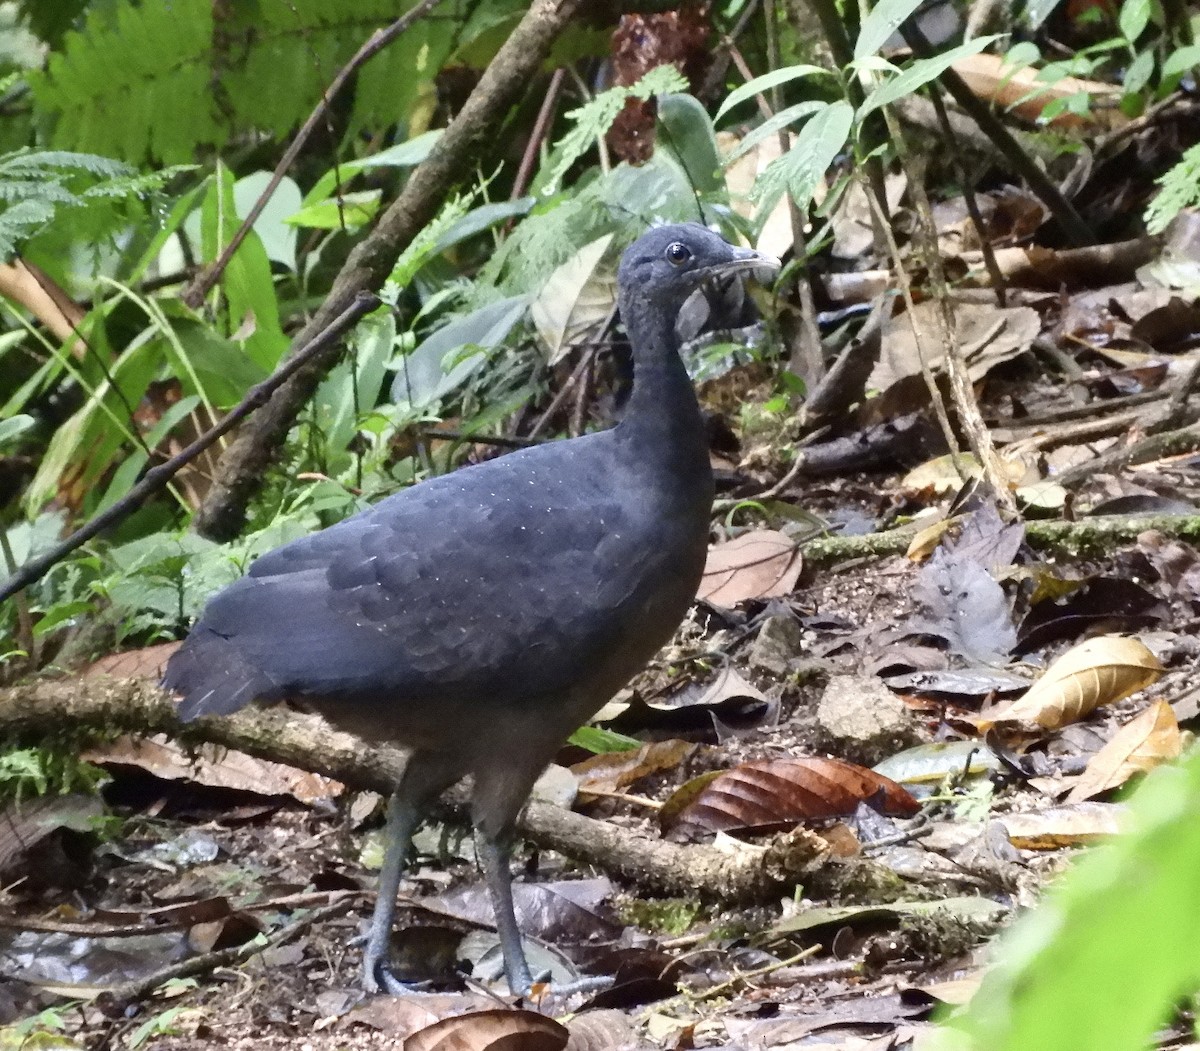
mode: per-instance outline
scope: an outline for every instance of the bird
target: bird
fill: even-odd
[[[702,286],[729,281],[731,274],[773,270],[778,261],[735,245],[699,223],[653,226],[624,251],[617,271],[618,308],[633,351],[633,385],[620,420],[609,429],[530,447],[419,482],[340,522],[264,554],[237,580],[212,597],[164,671],[163,686],[178,696],[181,719],[229,714],[253,702],[286,701],[366,740],[404,747],[407,762],[387,806],[386,850],[363,956],[362,985],[367,993],[405,991],[387,964],[397,892],[415,828],[427,806],[445,789],[471,775],[471,818],[512,993],[527,996],[534,986],[513,908],[510,853],[516,821],[535,781],[566,739],[641,670],[673,634],[692,604],[705,565],[713,489],[705,424],[679,349],[676,321],[684,302]]]

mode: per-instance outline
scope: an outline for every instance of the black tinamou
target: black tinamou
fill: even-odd
[[[388,972],[387,957],[399,878],[420,813],[440,792],[469,773],[473,778],[472,813],[511,990],[526,994],[532,984],[512,906],[509,846],[514,824],[535,780],[566,738],[628,682],[672,635],[694,598],[705,558],[713,486],[702,416],[678,351],[675,320],[686,297],[707,281],[774,262],[732,245],[700,225],[655,227],[625,251],[618,273],[618,301],[634,357],[634,387],[621,422],[610,430],[530,448],[417,484],[334,526],[262,555],[245,576],[216,595],[168,665],[163,686],[181,695],[181,718],[228,714],[254,701],[288,700],[369,741],[401,745],[412,751],[388,809],[388,847],[364,957],[364,986],[370,992],[403,988]]]

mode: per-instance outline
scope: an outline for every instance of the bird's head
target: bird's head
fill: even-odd
[[[760,272],[764,277],[779,269],[779,261],[755,251],[736,247],[702,225],[690,223],[655,227],[634,242],[624,253],[618,272],[618,285],[622,300],[639,301],[674,316],[693,292],[706,283],[718,283],[739,272]]]

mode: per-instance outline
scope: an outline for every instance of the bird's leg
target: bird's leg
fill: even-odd
[[[412,835],[419,819],[418,807],[397,790],[389,800],[385,832],[386,850],[380,874],[376,904],[370,925],[363,961],[363,987],[367,993],[387,992],[395,994],[403,991],[403,986],[391,974],[388,966],[389,950],[399,883],[411,845]]]
[[[389,950],[399,883],[411,846],[413,833],[427,804],[460,776],[459,767],[450,756],[418,751],[410,754],[396,790],[389,800],[385,830],[386,850],[380,874],[376,904],[369,928],[363,963],[363,989],[370,994],[385,991],[395,995],[411,991],[389,972]]]
[[[511,992],[518,996],[526,996],[531,992],[533,982],[522,944],[514,909],[510,863],[509,837],[495,837],[477,827],[480,858],[493,907],[496,925],[505,964],[505,969]]]

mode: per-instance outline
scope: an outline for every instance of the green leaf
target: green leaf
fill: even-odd
[[[725,165],[730,165],[755,147],[766,138],[776,134],[781,130],[824,108],[828,104],[815,100],[799,103],[782,110],[756,127],[745,136],[725,161]]]
[[[1121,7],[1118,22],[1119,29],[1128,42],[1132,44],[1139,39],[1149,24],[1152,12],[1152,0],[1125,0]]]
[[[302,194],[295,181],[285,176],[277,186],[253,225],[253,230],[259,237],[269,259],[282,265],[295,273],[296,267],[295,253],[298,233],[294,226],[287,224],[287,219],[301,207]],[[238,180],[234,186],[234,202],[239,215],[246,215],[272,179],[274,173],[258,170]]]
[[[1193,44],[1178,49],[1167,56],[1162,67],[1162,76],[1164,80],[1184,74],[1200,65],[1200,45]]]
[[[770,213],[782,192],[788,190],[802,210],[807,208],[824,173],[848,140],[854,119],[854,111],[848,103],[840,101],[829,104],[803,126],[790,150],[770,164],[754,188],[752,199],[759,203],[758,215],[764,216]]]
[[[883,82],[870,93],[860,108],[858,117],[860,121],[869,113],[878,108],[896,101],[935,79],[959,59],[982,51],[998,37],[990,36],[974,39],[931,58],[917,60],[897,76]]]
[[[854,49],[854,58],[858,59],[877,54],[890,37],[896,32],[902,23],[921,6],[922,0],[882,0],[870,12],[863,21]]]
[[[660,96],[658,102],[659,142],[666,145],[687,173],[690,181],[697,191],[703,194],[720,193],[725,187],[713,126],[704,107],[691,94],[671,93]]]
[[[568,743],[596,754],[602,754],[636,750],[644,743],[634,738],[612,731],[590,725],[578,728],[568,739]]]
[[[314,414],[323,437],[327,454],[339,454],[345,451],[355,434],[359,424],[359,416],[373,409],[379,397],[395,341],[395,317],[391,311],[382,310],[364,319],[355,329],[351,340],[354,350],[354,359],[345,358],[336,365],[321,384],[313,400]]]
[[[34,427],[35,423],[33,417],[21,413],[5,419],[0,419],[0,447],[15,441],[21,435]]]
[[[632,86],[616,86],[597,95],[585,105],[566,114],[574,125],[558,144],[552,156],[547,173],[540,181],[545,195],[557,193],[558,183],[570,168],[611,126],[629,98],[647,99],[658,94],[686,91],[689,87],[686,79],[673,65],[665,64],[651,69]]]
[[[734,107],[760,94],[765,94],[773,88],[797,79],[820,75],[832,76],[831,72],[815,65],[799,64],[775,70],[751,80],[731,92],[719,108],[713,120],[717,124]]]
[[[250,329],[244,340],[245,350],[262,369],[272,370],[290,343],[281,328],[279,310],[270,263],[260,238],[251,230],[232,257],[222,276],[221,285],[227,303],[229,335]],[[201,208],[202,250],[206,262],[213,262],[232,238],[240,224],[234,192],[233,174],[218,161],[217,173]]]
[[[527,310],[527,296],[514,296],[487,305],[440,328],[405,357],[391,389],[393,402],[419,409],[454,390],[482,365],[490,351],[505,339]],[[474,352],[464,356],[459,353],[464,348],[475,348]]]
[[[1153,52],[1145,51],[1137,55],[1126,71],[1123,87],[1126,94],[1135,95],[1141,92],[1149,82],[1154,72],[1155,62]]]
[[[530,211],[535,202],[533,197],[524,197],[512,201],[491,203],[476,207],[457,220],[437,238],[430,253],[437,255],[491,227],[510,218],[524,216]]]
[[[286,223],[298,227],[332,230],[354,230],[370,222],[378,212],[382,195],[380,190],[346,192],[305,205],[285,219]]]
[[[1122,1051],[1155,1046],[1154,1031],[1172,1017],[1179,1003],[1200,987],[1200,964],[1195,949],[1200,940],[1200,882],[1196,877],[1200,848],[1200,752],[1194,751],[1182,765],[1159,768],[1150,774],[1133,797],[1126,832],[1090,852],[1059,880],[1039,905],[1019,920],[999,941],[995,962],[966,1010],[945,1034],[959,1039],[950,1046],[981,1051]]]
[[[440,129],[429,131],[366,157],[341,163],[328,171],[318,180],[305,196],[302,203],[307,207],[332,197],[336,188],[349,182],[351,178],[367,168],[376,167],[404,168],[417,166],[427,158],[442,133]]]

